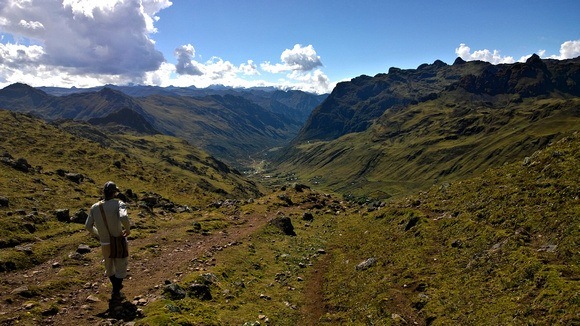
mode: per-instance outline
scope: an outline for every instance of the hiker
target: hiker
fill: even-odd
[[[121,289],[123,280],[127,276],[128,254],[126,244],[126,238],[130,233],[130,223],[127,212],[125,202],[115,198],[119,190],[114,182],[108,180],[103,187],[104,200],[95,203],[91,208],[85,224],[86,229],[98,238],[101,244],[102,251],[106,273],[111,282],[113,287],[111,299],[116,300],[122,299]],[[118,242],[113,237],[118,237],[122,238],[124,245],[125,255],[114,254],[118,250],[111,250],[111,246]],[[110,258],[111,256],[124,258]],[[112,240],[116,243],[111,244]]]

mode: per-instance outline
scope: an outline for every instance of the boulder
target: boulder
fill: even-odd
[[[281,230],[285,235],[297,236],[296,235],[290,217],[284,216],[278,216],[269,221],[269,224],[274,226]]]
[[[9,207],[9,199],[5,197],[0,197],[0,207]]]
[[[27,161],[27,160],[23,158],[18,158],[12,165],[12,167],[17,170],[28,173],[32,167]]]
[[[204,301],[210,300],[213,298],[212,297],[209,286],[205,284],[201,284],[195,283],[189,286],[189,295],[190,297],[194,297]]]
[[[70,222],[80,224],[85,224],[87,217],[88,219],[88,215],[87,212],[83,209],[81,209],[75,213],[74,214],[70,219]]]
[[[82,245],[79,245],[76,251],[77,253],[83,255],[81,254],[86,254],[90,252],[91,250],[89,246],[81,244]]]
[[[169,283],[171,284],[167,284],[164,288],[164,293],[169,299],[174,300],[178,300],[182,299],[186,297],[186,293],[184,289],[182,287],[175,283]]]
[[[55,215],[58,221],[63,222],[69,222],[70,220],[69,210],[67,209],[58,209],[55,211]]]
[[[303,220],[311,222],[314,220],[314,217],[312,213],[310,212],[304,212],[302,218]]]
[[[84,180],[84,176],[82,174],[78,173],[65,173],[65,178],[69,179],[69,180],[78,184]]]

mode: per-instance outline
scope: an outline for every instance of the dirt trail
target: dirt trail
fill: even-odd
[[[131,240],[130,246],[134,248],[132,253],[136,252],[135,248],[140,248],[152,244],[158,244],[158,248],[151,249],[159,253],[139,255],[144,257],[137,259],[130,257],[128,278],[125,280],[123,292],[130,303],[137,296],[148,302],[161,296],[164,280],[179,280],[180,276],[202,269],[216,263],[210,254],[217,249],[225,250],[239,242],[263,226],[267,221],[264,215],[245,215],[240,223],[209,235],[193,233],[189,239],[174,240],[171,235],[172,230],[159,230],[154,234],[144,239]],[[55,316],[48,316],[41,320],[35,320],[34,323],[45,325],[97,324],[107,317],[108,301],[111,289],[109,281],[105,276],[98,248],[94,248],[87,256],[91,259],[87,265],[75,267],[79,276],[87,284],[67,288],[67,292],[49,298],[42,295],[28,300],[32,302],[55,302],[60,299],[60,310]],[[2,289],[12,289],[25,285],[44,284],[57,274],[59,270],[51,265],[57,260],[51,260],[27,270],[3,274]],[[3,299],[0,303],[0,312],[9,316],[24,312],[28,301],[24,298],[19,298],[10,304]],[[88,300],[89,296],[95,297],[101,300],[96,302]],[[139,254],[145,252],[140,249]]]

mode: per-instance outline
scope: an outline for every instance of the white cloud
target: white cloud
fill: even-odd
[[[13,64],[20,63],[22,71],[33,71],[32,67],[46,67],[55,72],[55,78],[25,78],[34,81],[33,85],[46,85],[47,81],[59,79],[57,74],[64,73],[67,80],[77,76],[81,81],[97,79],[109,80],[112,78],[122,80],[138,80],[145,72],[157,70],[165,59],[162,53],[156,49],[154,43],[149,34],[155,31],[152,22],[158,19],[154,15],[160,10],[171,5],[170,1],[154,0],[103,0],[97,1],[81,0],[0,0],[0,33],[12,35],[14,40],[20,43],[33,44],[42,47],[42,55],[19,61],[12,56],[3,59],[5,65],[7,61]],[[22,74],[11,70],[7,71],[0,65],[0,75],[3,80],[13,80]],[[37,51],[34,47],[29,51]]]
[[[567,41],[562,44],[560,48],[560,54],[558,55],[553,55],[548,57],[548,58],[553,59],[560,59],[558,60],[569,59],[574,58],[580,56],[580,40],[570,40],[572,41]]]
[[[174,50],[174,54],[177,58],[176,71],[178,74],[185,75],[202,75],[203,73],[196,62],[192,61],[192,59],[195,55],[195,49],[191,44],[187,44],[179,47]]]
[[[238,64],[219,57],[213,57],[206,61],[200,61],[193,45],[189,44],[176,47],[174,51],[175,63],[166,62],[164,55],[157,49],[153,37],[157,31],[155,24],[159,19],[158,12],[172,5],[170,0],[0,0],[0,84],[0,88],[19,81],[34,86],[88,87],[106,84],[125,84],[129,83],[168,86],[190,86],[205,87],[215,84],[238,87],[270,86],[321,93],[330,91],[332,86],[321,69],[323,63],[312,45],[303,46],[298,44],[281,52],[279,64],[265,63],[259,64],[250,59]],[[272,75],[283,72],[286,76],[281,79]]]
[[[466,61],[479,60],[489,62],[493,64],[510,63],[516,62],[512,56],[501,56],[498,50],[491,51],[487,49],[481,50],[471,51],[470,47],[463,43],[461,43],[459,47],[455,49],[455,53],[461,58]],[[540,50],[535,53],[543,59],[556,59],[561,60],[574,58],[580,56],[580,40],[571,40],[563,43],[560,47],[559,55],[546,55],[547,50]],[[521,56],[517,62],[524,62],[533,55],[532,54]]]
[[[261,68],[265,71],[272,73],[278,73],[290,71],[310,71],[323,65],[320,58],[317,54],[312,45],[309,45],[305,47],[299,44],[295,44],[293,49],[287,49],[283,51],[280,58],[282,63],[272,64],[269,62],[265,62],[261,64]]]
[[[472,53],[470,47],[463,43],[461,43],[459,47],[455,49],[455,53],[461,58],[466,61],[470,61],[477,60],[489,62],[493,64],[514,63],[515,59],[510,56],[501,56],[499,51],[495,50],[491,51],[487,49],[481,50],[477,50]]]
[[[25,28],[30,29],[43,29],[44,27],[45,26],[41,23],[37,21],[30,21],[20,20],[19,25]]]

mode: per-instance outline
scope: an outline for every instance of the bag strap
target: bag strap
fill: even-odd
[[[103,208],[103,203],[102,201],[99,205],[100,211],[105,223],[105,225],[110,236],[110,234],[111,234],[109,229],[105,212]]]

